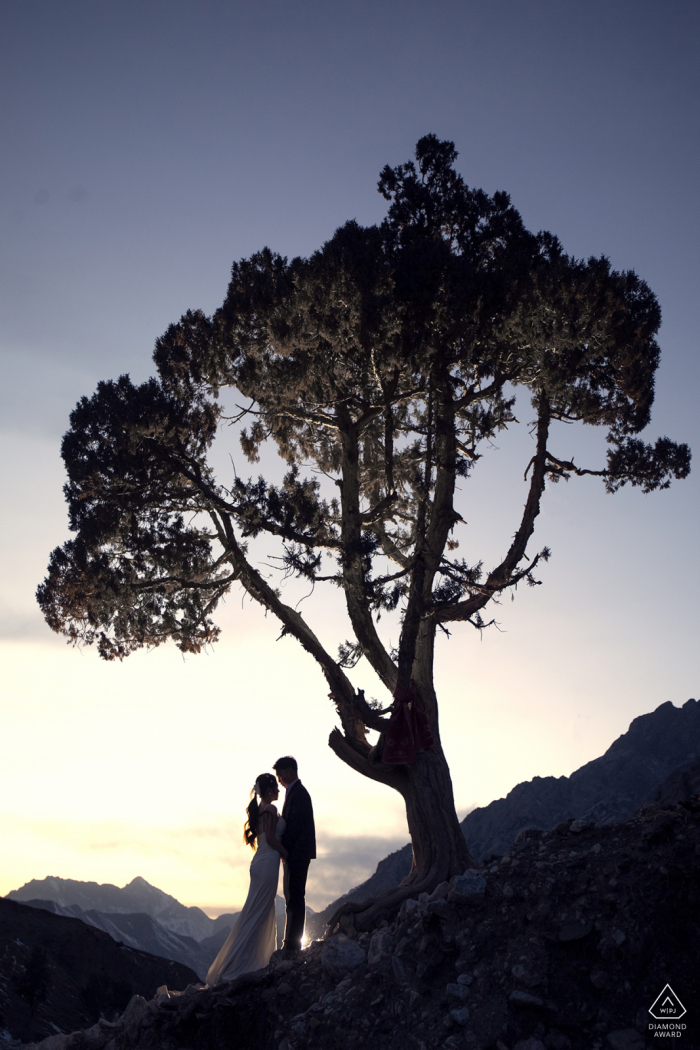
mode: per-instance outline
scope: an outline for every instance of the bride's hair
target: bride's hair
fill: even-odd
[[[269,773],[263,773],[257,778],[251,793],[252,797],[247,809],[248,819],[244,825],[243,835],[244,843],[255,850],[255,843],[257,834],[260,809],[257,796],[261,797],[271,789],[276,787],[277,783],[275,776]]]

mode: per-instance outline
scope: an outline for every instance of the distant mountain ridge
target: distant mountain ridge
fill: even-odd
[[[208,942],[213,938],[206,938],[200,943],[192,938],[175,933],[144,912],[139,913],[101,912],[94,909],[85,910],[78,905],[64,905],[51,900],[38,898],[21,901],[28,906],[69,918],[75,918],[108,934],[112,939],[129,947],[180,963],[190,968],[202,979],[215,956]],[[231,927],[227,925],[222,931],[221,944],[225,939]]]
[[[568,777],[537,777],[517,785],[505,797],[473,810],[461,822],[462,831],[472,854],[479,860],[506,853],[519,832],[526,828],[550,829],[570,818],[587,819],[603,824],[626,819],[636,812],[643,803],[660,792],[664,783],[675,784],[674,775],[682,770],[686,781],[700,754],[700,702],[690,698],[681,708],[676,707],[669,701],[647,714],[634,718],[627,732],[617,738],[603,755],[579,768]],[[320,936],[331,914],[345,901],[368,899],[395,886],[409,873],[412,861],[412,847],[408,844],[381,860],[370,878],[313,916],[310,925],[312,936]]]
[[[240,912],[225,913],[212,920],[200,908],[184,906],[170,895],[138,876],[124,887],[50,876],[40,880],[32,879],[17,890],[10,891],[5,898],[64,917],[75,918],[108,934],[111,938],[132,948],[183,964],[204,979],[211,964],[236,922]],[[275,903],[278,940],[281,944],[285,920],[285,902],[278,894]]]
[[[50,900],[63,907],[71,908],[76,905],[85,912],[93,910],[103,913],[147,914],[173,933],[199,941],[214,934],[216,920],[211,920],[201,908],[184,906],[172,896],[155,887],[139,876],[123,887],[49,876],[41,880],[33,879],[20,888],[7,894],[7,898],[23,902],[31,900]]]

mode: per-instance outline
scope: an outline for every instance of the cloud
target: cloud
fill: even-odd
[[[347,836],[323,834],[318,840],[318,857],[310,866],[307,888],[307,901],[314,910],[320,910],[339,897],[363,882],[373,874],[379,861],[406,844],[407,838],[405,833],[398,836]]]

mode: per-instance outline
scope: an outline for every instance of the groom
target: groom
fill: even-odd
[[[311,796],[298,778],[296,759],[290,756],[283,756],[273,765],[278,781],[287,790],[282,815],[286,822],[286,827],[281,837],[281,842],[288,852],[284,873],[284,891],[286,903],[286,924],[283,950],[290,952],[300,951],[304,931],[305,919],[305,888],[310,861],[316,857],[315,829]]]

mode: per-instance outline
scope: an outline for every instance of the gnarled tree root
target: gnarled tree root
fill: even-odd
[[[450,875],[444,871],[436,872],[434,869],[422,875],[416,872],[410,873],[404,881],[395,888],[377,897],[361,901],[345,901],[332,915],[329,920],[326,933],[327,937],[337,932],[350,932],[351,928],[358,932],[370,931],[383,919],[390,921],[395,917],[404,900],[411,898],[417,899],[422,892],[431,893],[440,883],[449,879]],[[472,866],[481,867],[474,861]]]

